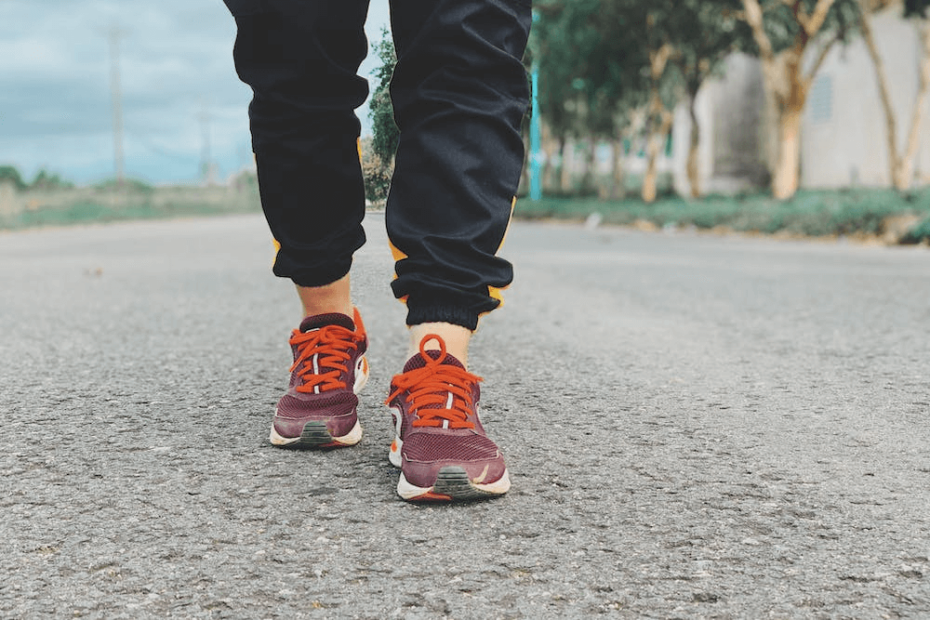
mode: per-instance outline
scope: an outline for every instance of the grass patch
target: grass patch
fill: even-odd
[[[517,203],[515,216],[526,219],[552,218],[556,219],[581,220],[593,213],[600,213],[606,223],[628,225],[638,221],[647,221],[659,227],[670,226],[708,229],[723,227],[742,232],[776,233],[783,232],[811,236],[846,235],[877,235],[882,233],[886,218],[897,215],[913,214],[926,216],[917,232],[922,237],[907,242],[915,243],[930,237],[930,188],[922,188],[908,194],[884,189],[865,189],[830,191],[806,190],[798,192],[791,200],[778,201],[766,195],[755,194],[730,197],[714,196],[692,201],[679,198],[663,198],[649,205],[635,198],[616,201],[601,201],[592,198],[576,199],[548,198],[535,202],[524,198]]]
[[[902,237],[901,242],[907,244],[930,243],[930,214],[913,227],[908,230],[906,234]]]
[[[594,197],[570,198],[548,198],[538,201],[523,198],[517,201],[515,216],[524,219],[558,219],[582,221],[594,212],[600,214],[606,223],[625,225],[646,221],[658,227],[711,229],[723,227],[736,231],[772,234],[782,232],[806,236],[881,235],[888,217],[911,214],[921,219],[900,238],[901,243],[930,242],[930,190],[930,186],[905,194],[888,189],[866,189],[825,191],[801,190],[790,200],[778,201],[765,194],[750,194],[732,197],[712,196],[693,201],[666,195],[650,205],[633,198],[616,201],[601,201]],[[252,181],[229,187],[187,187],[153,188],[146,186],[130,187],[120,192],[111,187],[79,188],[44,193],[26,191],[13,196],[15,209],[0,209],[0,230],[146,219],[158,219],[254,212],[261,210],[256,182]]]
[[[261,211],[257,188],[176,188],[133,188],[119,192],[109,188],[87,188],[43,194],[22,193],[15,198],[19,201],[17,208],[0,213],[0,229],[14,230],[47,226],[62,226],[132,220],[145,220],[255,212]]]

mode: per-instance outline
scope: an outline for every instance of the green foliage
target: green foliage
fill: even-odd
[[[362,167],[365,180],[366,199],[376,203],[385,201],[389,190],[393,169],[393,163],[399,140],[399,130],[394,119],[393,108],[390,92],[390,85],[397,59],[391,36],[386,29],[382,29],[380,41],[374,45],[374,49],[381,62],[374,75],[377,83],[370,102],[370,118],[372,122],[373,138],[362,145]]]
[[[65,180],[57,173],[52,173],[42,168],[37,174],[30,186],[30,189],[37,190],[56,190],[69,189],[74,187],[73,183]]]
[[[597,25],[602,0],[571,0],[566,2],[554,1],[536,3],[540,16],[532,31],[531,50],[539,68],[539,102],[542,115],[554,134],[561,137],[588,135],[587,115],[592,109],[596,116],[609,119],[622,87],[623,75],[611,74],[623,65],[612,64],[607,57],[608,51],[601,38],[601,32]]]
[[[64,196],[64,200],[27,208],[14,214],[0,214],[0,230],[81,224],[144,219],[166,219],[170,218],[260,212],[260,202],[257,188],[244,186],[234,193],[225,192],[216,188],[158,188],[143,192],[126,191],[119,200],[113,201],[114,195],[108,191],[96,192],[86,188],[65,191],[57,195]]]
[[[751,38],[748,27],[737,18],[742,0],[656,0],[649,2],[638,0],[548,0],[536,4],[540,17],[534,28],[531,46],[540,70],[540,107],[545,121],[557,136],[587,136],[614,137],[629,124],[635,111],[643,109],[656,92],[666,109],[672,109],[685,94],[696,93],[703,80],[716,71],[727,54],[746,46]],[[651,59],[664,48],[669,52],[668,62],[655,76]]]
[[[390,96],[390,84],[397,59],[393,43],[389,33],[386,29],[382,29],[382,40],[374,45],[374,49],[381,62],[380,66],[375,72],[374,76],[378,83],[373,93],[370,104],[370,118],[372,122],[373,139],[371,145],[374,152],[382,162],[388,163],[392,161],[397,148],[399,137],[399,130],[394,120],[393,108]]]
[[[371,146],[371,140],[362,140],[362,159],[361,163],[365,184],[366,199],[373,203],[382,203],[386,200],[390,186],[392,174],[392,166],[381,159]]]
[[[13,166],[6,165],[4,166],[0,166],[0,182],[9,181],[18,190],[23,190],[26,186],[18,169]]]
[[[720,73],[723,62],[730,54],[749,45],[752,40],[752,34],[747,24],[738,18],[743,6],[741,0],[686,0],[679,4],[678,32],[676,37],[678,54],[673,58],[674,64],[678,67],[688,96],[694,98],[707,77]]]
[[[124,179],[121,187],[118,179],[107,179],[92,186],[96,189],[114,191],[121,188],[132,192],[147,193],[153,192],[155,188],[141,180],[135,179]]]
[[[928,10],[930,10],[930,0],[904,0],[904,13],[905,17],[915,17],[923,19],[928,18]]]
[[[902,239],[902,243],[909,244],[926,243],[930,243],[930,214],[906,233]]]
[[[525,201],[518,201],[515,215],[526,218],[543,218],[582,219],[594,212],[600,213],[607,223],[627,225],[637,222],[647,222],[658,227],[710,229],[721,227],[740,232],[781,233],[809,236],[837,236],[876,235],[882,233],[884,220],[891,216],[905,214],[926,214],[925,218],[905,236],[902,242],[917,243],[930,238],[930,188],[926,188],[906,197],[891,189],[843,191],[800,191],[791,200],[779,201],[766,195],[756,194],[733,197],[711,197],[698,201],[688,201],[677,198],[661,199],[650,205],[638,200],[629,200],[605,202],[592,199]]]
[[[763,11],[763,17],[765,30],[772,44],[773,50],[776,54],[788,48],[795,46],[800,39],[806,42],[808,36],[803,30],[798,16],[802,13],[808,15],[813,13],[818,0],[759,0]],[[859,9],[857,0],[835,0],[830,8],[822,28],[816,36],[823,38],[835,37],[844,42],[848,42],[857,29]],[[746,44],[745,52],[757,54],[758,50],[754,42]]]

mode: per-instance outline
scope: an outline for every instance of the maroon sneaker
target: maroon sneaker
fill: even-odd
[[[394,377],[391,384],[392,393],[385,403],[392,408],[395,431],[389,457],[392,464],[401,468],[397,491],[404,500],[419,501],[444,501],[482,499],[502,495],[510,489],[510,482],[502,454],[494,442],[486,436],[478,415],[479,387],[480,378],[466,370],[460,361],[447,353],[444,341],[437,335],[428,335],[420,342],[420,353],[411,358],[404,367],[403,373]],[[425,344],[437,339],[441,350],[425,350]]]
[[[360,315],[356,308],[353,318],[338,313],[317,315],[305,318],[290,339],[294,360],[288,391],[280,400],[277,406],[270,435],[270,442],[276,446],[307,448],[324,448],[356,445],[361,440],[362,430],[357,417],[358,394],[368,380],[368,365],[365,356],[368,340]]]

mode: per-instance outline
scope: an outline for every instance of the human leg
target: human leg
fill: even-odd
[[[366,240],[361,224],[364,214],[364,189],[358,153],[359,121],[354,112],[367,96],[367,83],[355,74],[368,49],[363,27],[368,7],[368,0],[225,0],[236,19],[238,30],[234,54],[237,72],[254,94],[249,110],[253,147],[256,159],[263,210],[278,246],[273,273],[293,280],[299,287],[321,287],[337,281],[349,272],[353,254]]]
[[[301,302],[304,317],[322,314],[337,313],[352,316],[351,287],[350,273],[335,282],[316,287],[310,287],[296,286],[297,292]]]
[[[278,402],[270,437],[275,445],[305,447],[352,445],[362,437],[357,418],[357,393],[367,380],[367,338],[360,318],[351,305],[349,272],[353,254],[363,243],[364,190],[357,143],[361,125],[353,111],[365,100],[368,85],[355,74],[368,49],[363,29],[368,0],[225,0],[237,22],[238,32],[234,54],[238,76],[252,88],[254,95],[249,111],[263,210],[278,247],[273,272],[295,282],[305,318],[290,339],[294,360],[288,393]]]
[[[525,0],[392,0],[392,24],[398,59],[391,90],[400,137],[386,215],[388,232],[395,254],[397,279],[391,284],[396,296],[407,301],[407,324],[448,323],[475,330],[479,317],[501,305],[501,292],[512,280],[512,266],[497,255],[508,227],[523,160],[524,150],[520,128],[528,100],[528,84],[521,60],[529,33],[530,3]]]
[[[528,97],[527,79],[521,60],[529,31],[530,3],[523,0],[392,0],[392,23],[398,60],[392,84],[392,95],[400,136],[386,219],[396,261],[395,295],[407,303],[413,354],[402,372],[392,382],[391,406],[396,426],[390,461],[402,469],[397,492],[409,500],[456,500],[498,496],[509,489],[509,478],[499,449],[486,435],[478,416],[479,380],[466,369],[469,339],[481,315],[501,305],[500,291],[512,281],[511,265],[497,255],[508,227],[524,155],[520,128]]]

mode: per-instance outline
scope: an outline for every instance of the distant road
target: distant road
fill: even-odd
[[[454,507],[408,506],[395,496],[397,473],[387,461],[390,418],[381,402],[405,354],[404,308],[389,295],[392,266],[380,214],[369,215],[369,244],[357,256],[354,285],[372,340],[372,379],[363,396],[364,441],[356,448],[326,453],[297,453],[270,448],[266,439],[273,407],[287,380],[289,331],[300,317],[291,285],[270,275],[272,249],[261,215],[0,234],[0,618],[711,618],[930,618],[930,251],[682,234],[650,234],[558,224],[515,224],[504,249],[518,275],[503,309],[484,319],[472,352],[472,369],[483,376],[484,421],[507,455],[515,488],[501,501]]]

